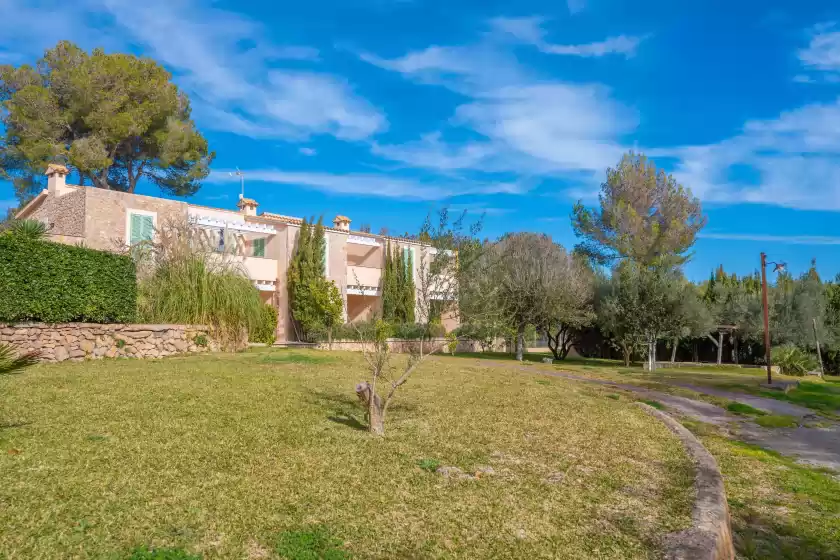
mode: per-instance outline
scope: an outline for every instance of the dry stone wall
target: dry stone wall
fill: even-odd
[[[157,358],[176,354],[193,353],[218,350],[218,345],[211,337],[208,327],[183,325],[107,324],[69,323],[61,324],[27,323],[11,325],[0,325],[0,343],[12,344],[19,352],[41,351],[43,361],[54,362],[123,357],[144,358]]]

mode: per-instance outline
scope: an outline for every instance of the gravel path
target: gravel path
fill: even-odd
[[[816,417],[816,413],[811,409],[798,405],[769,398],[750,395],[742,393],[715,388],[679,383],[670,383],[670,385],[687,389],[703,394],[721,397],[747,405],[774,414],[787,415],[799,418]]]
[[[718,406],[705,402],[651,390],[640,386],[587,377],[559,371],[553,372],[522,365],[494,361],[484,363],[532,374],[556,377],[607,386],[632,392],[644,399],[655,400],[670,409],[692,419],[718,426],[733,437],[795,458],[799,462],[813,466],[823,466],[840,472],[840,424],[830,421],[825,428],[763,428],[744,417],[735,415]],[[775,400],[748,396],[749,400],[741,400],[744,395],[688,385],[678,386],[714,396],[720,396],[777,414],[787,414],[802,419],[815,415],[810,409]]]

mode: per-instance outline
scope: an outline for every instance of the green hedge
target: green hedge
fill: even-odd
[[[137,290],[135,265],[130,257],[80,247],[23,238],[8,232],[0,234],[0,322],[40,321],[53,323],[70,322],[114,323],[133,322],[136,317]]]
[[[439,338],[446,336],[445,328],[439,324],[434,324],[430,325],[430,333],[426,334],[424,325],[411,323],[399,323],[391,325],[392,331],[391,338],[410,340],[417,340],[424,337]],[[334,341],[343,340],[370,340],[373,336],[374,325],[373,321],[364,321],[354,324],[346,324],[338,325],[333,329],[332,338]],[[327,341],[328,337],[326,332],[318,332],[317,339],[322,342]]]
[[[268,344],[270,345],[274,343],[276,339],[276,331],[278,323],[278,311],[273,305],[265,304],[262,308],[260,316],[260,320],[258,326],[250,334],[249,338],[251,342]]]

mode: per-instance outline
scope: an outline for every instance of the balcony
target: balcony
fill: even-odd
[[[379,268],[375,268],[349,265],[347,269],[346,283],[348,287],[348,293],[355,293],[359,290],[361,295],[379,295],[381,278],[383,271]]]

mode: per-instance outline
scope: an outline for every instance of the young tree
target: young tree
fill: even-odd
[[[419,247],[416,293],[417,323],[421,325],[426,335],[417,340],[406,360],[394,365],[388,339],[393,332],[391,323],[381,319],[375,321],[371,329],[357,331],[363,345],[363,355],[368,365],[368,378],[355,386],[355,392],[367,411],[370,433],[384,436],[387,411],[398,391],[428,357],[451,345],[453,340],[433,341],[428,340],[434,321],[440,316],[457,318],[460,313],[458,302],[458,289],[463,279],[478,274],[479,255],[469,250],[464,252],[465,259],[459,256],[460,249],[472,245],[480,224],[474,225],[465,232],[463,226],[463,218],[450,223],[448,213],[443,210],[437,226],[433,226],[429,218],[424,225],[419,238],[428,240],[428,245]]]
[[[20,200],[25,200],[41,188],[36,178],[53,161],[63,161],[78,175],[80,183],[106,189],[134,192],[141,178],[145,178],[169,194],[182,196],[194,194],[209,171],[214,155],[190,118],[190,101],[171,81],[171,75],[155,61],[126,54],[107,54],[99,48],[89,54],[73,44],[65,41],[46,52],[36,66],[0,66],[0,101],[4,106],[3,122],[6,137],[0,146],[0,160],[5,178],[14,178]]]
[[[607,180],[601,185],[600,208],[588,209],[579,201],[573,209],[572,222],[575,233],[584,240],[577,249],[599,263],[606,264],[620,258],[625,258],[646,266],[658,264],[680,264],[688,259],[687,251],[693,246],[697,234],[706,222],[698,199],[692,196],[691,191],[678,184],[674,178],[657,169],[645,156],[630,152],[624,156],[618,166],[607,170]]]

